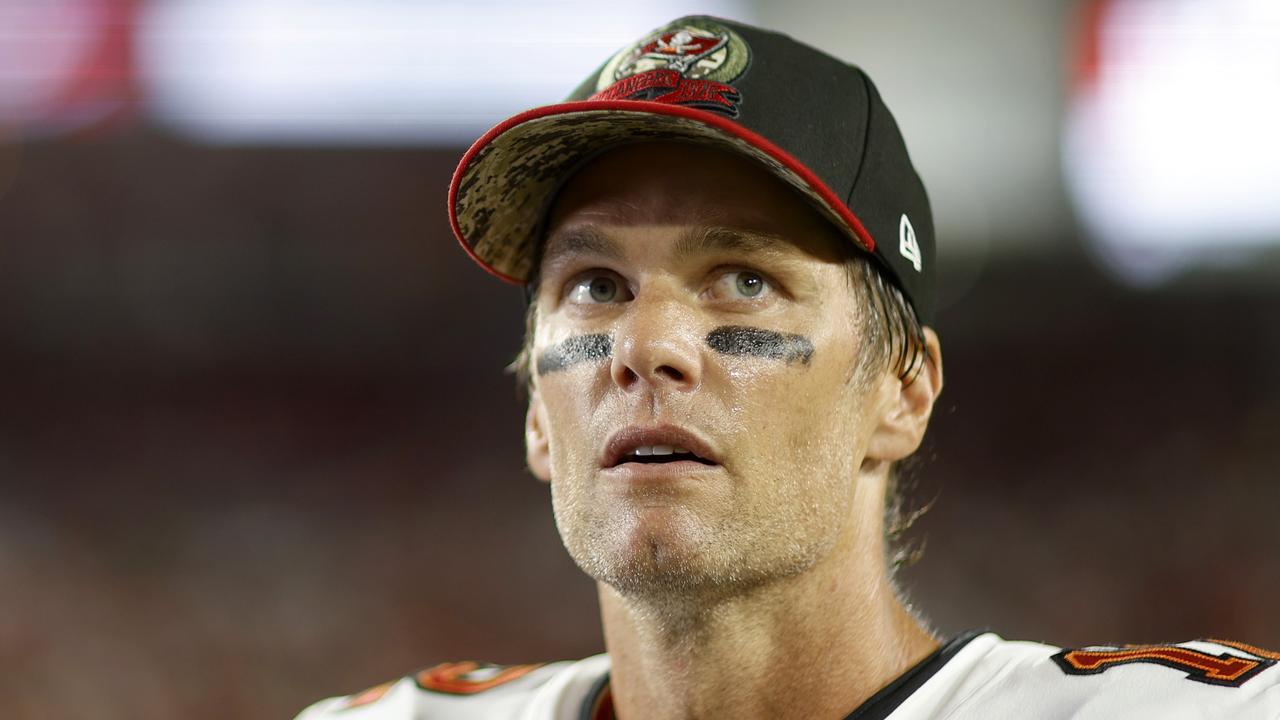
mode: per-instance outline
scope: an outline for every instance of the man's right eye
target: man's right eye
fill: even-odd
[[[617,278],[610,275],[598,274],[581,277],[571,286],[567,298],[568,302],[579,304],[602,304],[618,301],[623,293]]]

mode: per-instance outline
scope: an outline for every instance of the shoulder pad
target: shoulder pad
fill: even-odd
[[[1280,718],[1280,654],[1228,640],[1199,640],[1161,645],[1112,645],[1065,649],[1037,643],[1006,641],[994,635],[982,635],[918,692],[913,705],[925,713],[904,713],[904,720],[933,716],[926,713],[943,710],[942,715],[955,720],[1031,717],[1070,717],[1076,720],[1198,718]]]
[[[517,718],[535,720],[559,720],[576,716],[564,712],[581,706],[596,681],[608,674],[607,656],[597,656],[583,661],[513,665],[499,665],[469,661],[445,663],[381,684],[352,695],[327,699],[314,704],[297,716],[297,720],[414,720],[421,718],[436,720],[460,720],[464,718]]]

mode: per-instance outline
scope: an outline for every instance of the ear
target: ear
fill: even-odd
[[[923,440],[933,407],[943,387],[943,372],[939,338],[930,327],[922,329],[925,339],[925,357],[916,377],[900,380],[894,375],[887,376],[883,388],[888,396],[882,405],[882,413],[868,445],[867,458],[892,462],[903,459],[917,450]]]
[[[544,482],[550,482],[550,466],[549,441],[546,432],[547,425],[545,407],[541,400],[539,392],[535,389],[531,389],[526,418],[525,438],[526,442],[526,460],[531,473],[537,478]]]

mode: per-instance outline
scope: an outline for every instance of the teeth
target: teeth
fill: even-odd
[[[692,455],[693,453],[684,447],[669,445],[656,445],[652,446],[637,446],[629,455],[640,457],[655,456],[669,456],[675,454],[685,454]]]

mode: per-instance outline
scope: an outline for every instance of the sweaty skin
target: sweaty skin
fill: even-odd
[[[536,365],[537,374],[542,375],[563,370],[583,362],[596,362],[609,358],[612,352],[612,338],[605,334],[573,336],[551,347],[539,354]]]
[[[616,710],[620,718],[842,718],[938,645],[902,604],[887,577],[883,536],[885,490],[889,466],[917,449],[942,380],[937,338],[926,329],[928,362],[914,382],[905,384],[887,368],[861,369],[860,305],[843,268],[851,244],[793,191],[746,159],[709,148],[671,143],[644,143],[617,148],[598,156],[564,186],[551,210],[539,276],[533,350],[539,358],[579,336],[611,336],[609,359],[534,376],[526,427],[529,467],[550,485],[557,526],[569,554],[598,584]],[[619,437],[665,430],[696,438],[708,462],[634,463],[611,458]]]
[[[808,365],[814,351],[812,342],[802,335],[765,330],[758,328],[738,326],[727,326],[714,329],[706,337],[706,344],[717,352],[728,355],[746,355],[783,361],[789,364],[796,361]]]

